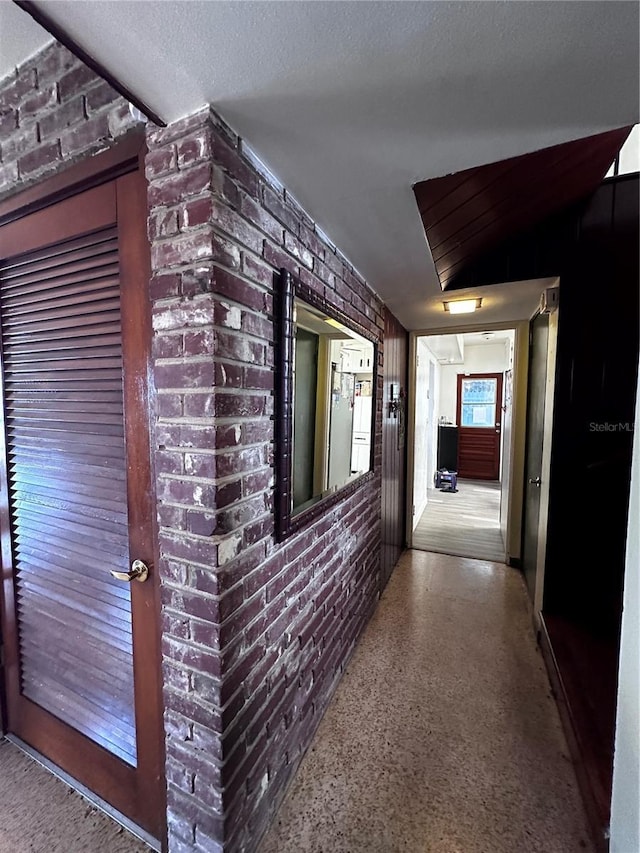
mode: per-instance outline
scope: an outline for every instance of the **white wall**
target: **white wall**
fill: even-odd
[[[430,362],[429,369],[430,382],[429,383],[429,394],[432,399],[431,412],[431,416],[428,429],[428,449],[427,472],[428,485],[432,487],[437,464],[438,421],[437,414],[439,404],[440,382],[441,367],[433,355],[429,353]]]
[[[620,656],[611,820],[611,853],[628,853],[640,851],[640,745],[639,741],[640,723],[640,376],[636,400],[636,416],[630,496]]]
[[[418,338],[416,349],[417,360],[416,371],[415,420],[414,457],[414,486],[413,503],[415,510],[413,517],[413,529],[418,522],[426,506],[427,499],[430,426],[428,422],[429,398],[429,366],[431,357],[423,338]]]
[[[508,351],[503,342],[499,342],[495,344],[466,344],[464,351],[464,360],[463,364],[442,365],[441,373],[439,409],[437,413],[437,418],[444,417],[451,423],[456,423],[457,381],[458,373],[500,373],[508,368]]]
[[[521,558],[522,511],[524,496],[526,427],[529,349],[529,321],[522,321],[516,326],[514,365],[514,394],[512,418],[512,442],[510,458],[510,480],[508,525],[506,545],[508,559]]]
[[[515,340],[506,341],[507,364],[505,371],[503,394],[504,404],[502,419],[501,452],[501,476],[500,528],[503,541],[506,545],[508,538],[508,523],[509,505],[508,498],[511,481],[511,468],[509,454],[512,443],[512,430],[514,399],[514,391],[513,384],[515,379],[513,369]],[[506,371],[510,371],[509,382]]]
[[[632,130],[629,136],[620,150],[620,158],[618,174],[626,174],[636,172],[640,170],[640,125],[636,125]]]

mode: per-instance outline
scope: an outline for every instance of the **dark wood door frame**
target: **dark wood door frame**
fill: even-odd
[[[91,188],[138,169],[144,174],[144,159],[146,150],[144,134],[138,131],[131,131],[123,140],[107,150],[80,162],[59,173],[0,202],[0,227],[71,196],[82,190]]]
[[[147,288],[126,286],[129,280],[149,281],[150,275],[150,258],[146,234],[147,202],[144,160],[146,151],[144,132],[134,131],[110,149],[92,157],[0,203],[0,228],[51,206],[83,191],[118,179],[118,233],[137,232],[142,251],[124,243],[121,257],[123,302],[122,323],[134,324],[139,341],[146,352],[137,353],[137,361],[148,378],[150,374],[151,314]],[[145,776],[151,780],[150,789],[143,794],[149,803],[140,802],[140,824],[166,847],[166,801],[164,778],[164,740],[162,722],[160,605],[160,587],[155,567],[159,566],[159,557],[155,507],[155,473],[153,469],[152,443],[148,441],[141,451],[139,446],[133,461],[152,488],[130,503],[131,524],[134,546],[152,556],[152,569],[146,590],[131,589],[133,597],[144,592],[155,613],[154,642],[134,648],[136,677],[142,679],[146,699],[145,710],[151,708],[152,712],[142,724],[140,702],[136,708],[137,733],[141,756],[145,753]],[[6,577],[7,563],[5,555],[12,553],[8,521],[6,465],[0,465],[0,490],[3,494],[1,542],[3,558],[0,582],[0,613],[15,613],[6,596],[12,596],[12,582]],[[132,381],[125,384],[124,409],[138,414],[139,426],[150,438],[153,434],[152,413],[153,404],[152,388],[142,392],[145,383]],[[118,811],[127,814],[126,802],[120,802],[118,778],[107,779],[101,767],[89,771],[94,773],[96,793]],[[7,724],[5,678],[0,668],[0,733],[5,733]],[[0,627],[6,639],[16,629],[15,618],[7,618]],[[0,452],[5,459],[4,434],[2,430]],[[77,779],[90,790],[95,789],[85,779]],[[123,780],[128,774],[129,767],[122,766]],[[6,670],[15,670],[14,660]],[[64,738],[58,749],[65,750]],[[0,258],[4,252],[0,239]]]
[[[521,527],[521,552],[522,567],[532,603],[535,605],[535,592],[537,565],[538,535],[544,434],[549,328],[549,317],[538,312],[529,322],[529,342],[527,404],[526,416],[524,484]]]

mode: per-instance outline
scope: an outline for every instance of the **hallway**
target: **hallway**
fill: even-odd
[[[586,853],[591,851],[586,822],[546,674],[533,638],[524,585],[518,572],[499,564],[410,550],[401,559],[341,681],[310,748],[259,853]],[[0,741],[0,853],[91,853],[100,849],[113,853],[142,853],[147,847],[6,741]]]
[[[412,551],[403,555],[359,644],[309,750],[262,846],[259,853],[544,853],[592,851],[586,820],[544,667],[533,636],[524,584],[519,573],[499,564]]]

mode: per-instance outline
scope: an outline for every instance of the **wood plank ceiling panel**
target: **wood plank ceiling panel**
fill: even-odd
[[[619,129],[558,145],[520,156],[415,184],[413,189],[442,289],[453,284],[456,277],[487,251],[551,215],[589,196],[601,182],[632,128],[625,127]]]

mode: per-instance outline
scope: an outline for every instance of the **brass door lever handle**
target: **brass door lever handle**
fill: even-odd
[[[122,572],[111,570],[111,574],[115,579],[126,582],[130,582],[136,580],[140,582],[144,582],[148,579],[149,571],[148,567],[142,560],[135,560],[132,564],[130,572]]]

